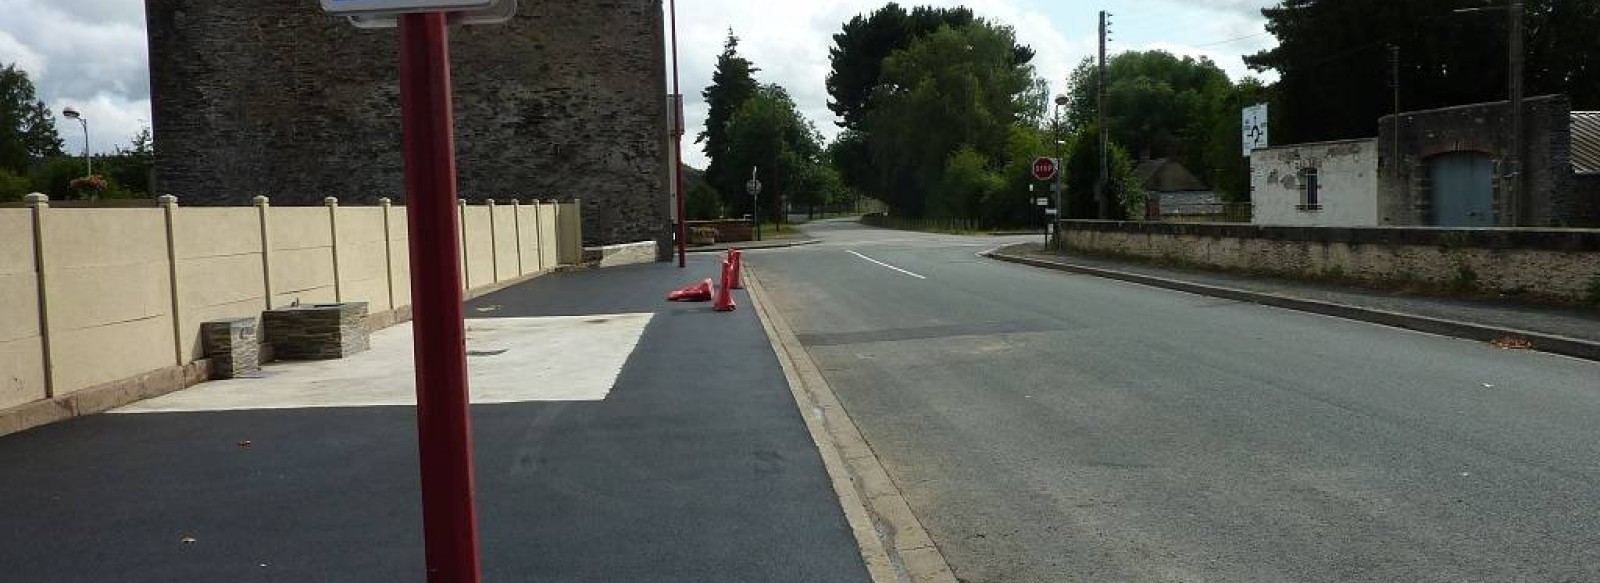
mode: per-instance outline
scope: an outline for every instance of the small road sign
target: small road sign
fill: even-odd
[[[1033,162],[1032,169],[1032,174],[1035,179],[1043,181],[1051,179],[1055,177],[1057,170],[1057,165],[1056,160],[1048,157],[1039,157]]]
[[[759,195],[762,189],[762,183],[758,180],[752,179],[746,183],[747,192],[753,196]]]
[[[1242,109],[1242,140],[1244,157],[1249,157],[1254,150],[1261,149],[1269,147],[1268,104],[1258,104]]]
[[[1059,214],[1059,210],[1054,208],[1049,208],[1045,210],[1046,215],[1055,216]]]
[[[1042,207],[1044,206],[1048,206],[1049,202],[1049,199],[1045,197],[1035,198],[1035,204]]]

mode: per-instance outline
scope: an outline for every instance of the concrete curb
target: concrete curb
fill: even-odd
[[[751,303],[767,334],[807,427],[820,452],[845,515],[856,539],[869,574],[874,583],[958,583],[948,564],[839,401],[816,364],[801,344],[785,317],[762,302],[765,292],[755,274],[747,267],[744,273]]]
[[[821,239],[813,239],[778,242],[771,244],[766,244],[766,242],[747,242],[753,244],[748,246],[740,245],[733,245],[734,248],[738,248],[742,251],[755,250],[789,248],[816,244],[821,242]],[[690,254],[703,253],[718,253],[725,252],[729,247],[717,247],[697,249],[691,248],[686,251]]]
[[[1351,319],[1446,336],[1487,342],[1508,337],[1522,338],[1531,342],[1534,350],[1600,362],[1600,342],[1591,341],[1513,328],[1442,319],[1363,307],[1291,297],[1209,285],[1127,272],[1007,254],[992,250],[978,254],[986,258],[1047,269],[1089,275],[1185,292]]]

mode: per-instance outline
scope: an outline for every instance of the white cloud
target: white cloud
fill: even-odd
[[[32,76],[41,97],[57,111],[69,103],[90,117],[94,151],[103,152],[124,144],[150,117],[144,6],[142,0],[0,0],[0,62],[15,62]],[[707,111],[699,92],[709,85],[714,63],[730,26],[741,39],[740,52],[762,69],[757,79],[786,86],[806,116],[829,138],[837,133],[825,88],[832,37],[850,17],[880,8],[888,0],[809,0],[801,2],[757,3],[746,0],[685,0],[677,6],[682,89],[687,97],[685,160],[700,167],[706,161],[692,137],[702,128]],[[901,4],[967,5],[979,16],[1014,28],[1020,41],[1036,50],[1036,71],[1059,92],[1070,69],[1094,51],[1093,5],[1063,5],[1056,0],[931,0]],[[1275,3],[1270,0],[1124,0],[1116,5],[1153,24],[1130,27],[1161,35],[1203,29],[1216,39],[1229,39],[1261,31],[1260,8]],[[1192,40],[1193,34],[1181,34],[1179,39],[1114,45],[1114,49],[1165,48],[1181,54],[1210,56],[1236,77],[1247,72],[1237,56],[1272,45],[1270,36],[1211,46]],[[81,137],[71,130],[77,124],[61,118],[57,124],[70,147],[81,147]],[[1191,16],[1199,10],[1206,18],[1175,18],[1178,12]]]
[[[0,23],[0,62],[15,62],[30,75],[39,96],[58,114],[57,127],[70,152],[82,150],[82,136],[78,122],[58,116],[63,106],[72,105],[89,119],[92,150],[100,154],[128,144],[131,136],[150,119],[147,54],[142,1],[131,0],[0,0],[0,14],[6,15]]]

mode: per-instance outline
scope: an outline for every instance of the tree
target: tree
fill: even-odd
[[[716,191],[722,195],[725,205],[733,207],[736,200],[743,198],[748,167],[728,163],[733,153],[729,150],[728,128],[735,114],[756,94],[758,87],[753,75],[759,70],[749,60],[739,56],[737,49],[739,40],[730,29],[722,52],[718,59],[713,76],[713,83],[701,93],[710,108],[704,130],[696,138],[697,143],[704,143],[704,151],[710,161],[706,173],[706,179]]]
[[[1263,10],[1268,30],[1278,38],[1277,47],[1246,57],[1245,62],[1257,70],[1276,70],[1279,76],[1273,133],[1275,141],[1294,142],[1365,137],[1375,134],[1377,118],[1392,112],[1388,45],[1399,46],[1402,109],[1415,110],[1500,100],[1507,98],[1507,34],[1504,14],[1495,10],[1474,14],[1458,14],[1453,11],[1469,4],[1458,0],[1286,0]],[[1572,96],[1575,109],[1600,109],[1600,51],[1594,47],[1593,34],[1600,26],[1600,7],[1592,0],[1526,0],[1526,95],[1562,93]]]
[[[1099,219],[1099,208],[1096,195],[1096,184],[1099,178],[1100,164],[1098,129],[1092,125],[1079,130],[1072,140],[1074,145],[1066,162],[1066,217],[1074,219]],[[1123,220],[1133,216],[1144,216],[1140,210],[1143,204],[1144,194],[1134,172],[1134,162],[1126,149],[1115,143],[1111,143],[1108,150],[1109,166],[1107,192],[1114,202],[1112,219]]]
[[[1209,59],[1176,56],[1166,51],[1123,52],[1109,59],[1107,65],[1106,123],[1112,139],[1145,158],[1182,157],[1198,153],[1209,138],[1211,123],[1202,117],[1209,113],[1204,105],[1231,92],[1232,86],[1226,74]],[[1098,67],[1087,58],[1071,75],[1072,82],[1069,127],[1079,130],[1095,122],[1099,110],[1098,89]]]
[[[728,210],[738,216],[750,211],[761,214],[768,220],[777,220],[781,213],[780,198],[793,193],[796,177],[804,177],[810,166],[818,163],[822,151],[820,135],[812,124],[801,116],[793,100],[781,86],[765,84],[734,114],[727,127],[727,147],[723,158],[729,169],[743,169],[736,192],[740,195],[729,198]],[[759,168],[759,178],[765,185],[760,197],[761,208],[753,210],[743,185],[751,167]]]
[[[826,81],[830,97],[829,108],[841,118],[840,127],[861,131],[870,105],[871,92],[878,84],[884,61],[894,52],[909,47],[915,40],[944,26],[959,27],[968,25],[975,19],[972,10],[963,7],[949,8],[918,7],[909,12],[892,2],[868,15],[857,15],[845,24],[842,31],[833,36],[835,46],[830,49],[831,70]]]
[[[998,166],[1005,157],[1010,128],[1030,105],[1022,103],[1034,80],[1033,67],[1018,59],[1027,52],[1018,49],[1012,29],[980,20],[959,28],[944,26],[885,59],[878,87],[873,92],[865,126],[871,162],[875,169],[876,186],[894,212],[916,216],[969,216],[974,209],[953,206],[937,197],[929,197],[939,183],[950,156],[966,146]]]
[[[1054,155],[1053,135],[1031,124],[1019,123],[1011,126],[1007,144],[1007,162],[998,175],[1002,181],[1000,188],[988,193],[981,203],[982,213],[979,217],[985,225],[993,227],[1037,227],[1043,220],[1043,209],[1035,204],[1034,198],[1051,196],[1048,182],[1040,182],[1032,177],[1032,161],[1042,155]],[[1070,143],[1063,151],[1071,152]]]
[[[48,157],[62,154],[63,143],[56,132],[53,116],[44,102],[36,98],[35,89],[26,72],[17,68],[15,64],[7,64],[0,72],[0,169],[10,170],[14,175],[26,174],[33,163]]]

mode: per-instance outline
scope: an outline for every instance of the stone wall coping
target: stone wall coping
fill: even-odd
[[[1179,223],[1083,220],[1064,221],[1064,228],[1068,230],[1263,240],[1392,245],[1403,245],[1572,252],[1600,252],[1600,229],[1491,228],[1405,227],[1322,227],[1274,226],[1237,223]]]

